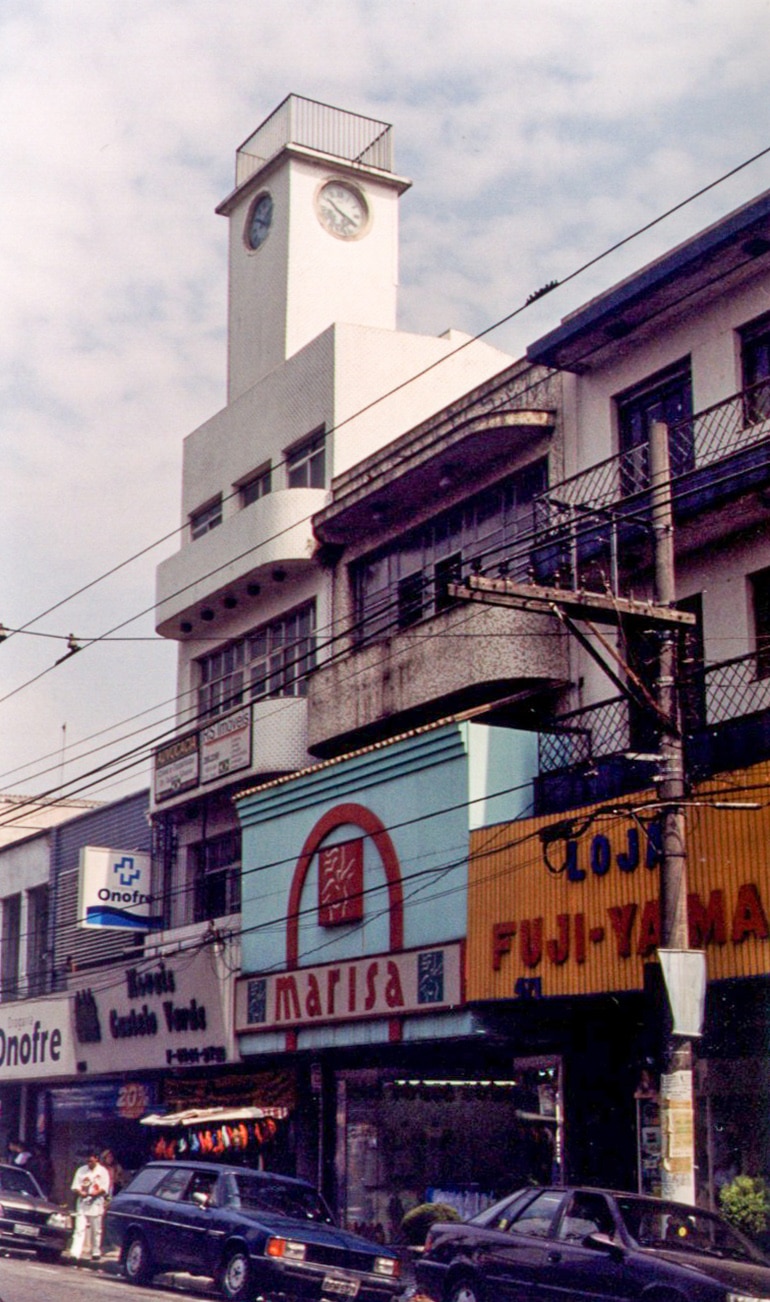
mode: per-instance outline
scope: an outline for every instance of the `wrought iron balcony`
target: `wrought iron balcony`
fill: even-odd
[[[617,696],[554,718],[550,726],[539,734],[539,805],[542,811],[590,800],[605,799],[645,785],[655,771],[653,762],[631,758],[640,749],[655,746],[655,722],[648,716],[644,719],[624,697]],[[692,778],[770,756],[770,677],[755,653],[705,666],[679,685],[687,766]]]
[[[531,570],[536,582],[592,587],[600,577],[617,592],[620,573],[631,564],[636,569],[650,551],[650,475],[648,449],[646,442],[605,460],[552,487],[535,502],[537,543],[531,550]],[[734,395],[669,429],[672,501],[679,539],[686,542],[687,523],[770,486],[770,381],[764,381]],[[725,530],[731,527],[731,516],[724,517]]]

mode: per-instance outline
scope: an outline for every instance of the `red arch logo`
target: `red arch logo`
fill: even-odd
[[[290,892],[287,923],[287,965],[289,969],[299,964],[299,924],[302,893],[313,858],[328,835],[341,826],[355,826],[372,840],[377,850],[385,873],[389,903],[389,946],[391,952],[403,949],[404,939],[404,921],[403,888],[399,862],[390,836],[381,820],[367,808],[353,802],[332,807],[316,824],[305,841],[294,871]]]

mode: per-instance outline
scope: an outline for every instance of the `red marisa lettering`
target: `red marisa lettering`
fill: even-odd
[[[370,1011],[374,1008],[376,1001],[376,978],[379,970],[379,966],[377,962],[372,962],[367,969],[366,974],[366,997],[364,1006],[366,1011]]]
[[[311,973],[308,978],[308,986],[306,1000],[306,1013],[309,1018],[313,1018],[321,1016],[323,1011],[319,985],[317,976]]]
[[[341,978],[341,973],[339,968],[332,968],[328,970],[327,979],[327,1001],[329,1014],[335,1014],[335,995],[336,987]]]
[[[388,1008],[403,1007],[405,1003],[400,977],[400,973],[397,965],[393,960],[389,960],[387,967],[388,977],[385,990],[385,998]]]

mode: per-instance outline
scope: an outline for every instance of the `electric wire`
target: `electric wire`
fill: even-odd
[[[570,282],[618,250],[770,153],[769,145],[697,190],[581,264],[559,280],[552,280],[542,289],[529,296],[523,303],[418,372],[377,397],[334,425],[327,433],[333,433],[401,391],[503,325],[508,323],[547,293]],[[27,629],[46,615],[57,609],[103,580],[174,536],[188,526],[184,523],[80,588],[23,625],[21,629]],[[236,489],[230,496],[235,496],[241,489]],[[39,675],[29,682],[38,681]]]

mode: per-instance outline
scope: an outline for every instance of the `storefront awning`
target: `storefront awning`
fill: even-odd
[[[158,1127],[208,1127],[269,1118],[277,1120],[285,1119],[289,1114],[289,1108],[277,1106],[258,1107],[254,1106],[246,1107],[218,1107],[189,1109],[172,1113],[159,1114],[153,1113],[141,1119],[141,1124]]]

